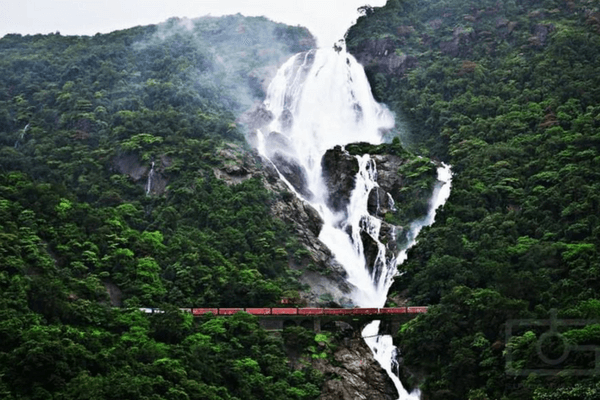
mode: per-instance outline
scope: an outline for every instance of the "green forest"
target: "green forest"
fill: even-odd
[[[349,50],[363,59],[376,98],[384,102],[411,127],[403,141],[420,153],[451,163],[454,175],[451,195],[433,226],[423,231],[391,289],[417,305],[430,304],[429,312],[404,325],[396,337],[407,371],[405,378],[413,385],[420,385],[426,399],[600,399],[600,382],[596,349],[600,344],[600,210],[600,10],[598,2],[589,0],[459,0],[389,0],[384,8],[362,7],[363,15],[346,35]],[[548,336],[553,311],[556,315],[560,335]]]
[[[33,35],[8,34],[0,40],[0,381],[1,399],[120,399],[185,400],[318,399],[325,379],[337,379],[313,369],[309,359],[329,355],[315,343],[329,343],[329,334],[318,335],[298,327],[273,336],[260,328],[256,317],[243,313],[227,318],[193,317],[178,307],[270,307],[305,290],[291,261],[305,254],[291,227],[273,216],[270,207],[283,193],[270,192],[258,176],[233,185],[215,177],[215,169],[261,170],[260,162],[251,156],[239,115],[264,97],[267,75],[294,53],[315,47],[308,30],[239,15],[219,18],[171,19],[164,23],[91,36]],[[425,400],[600,400],[600,361],[594,349],[600,348],[600,5],[594,0],[388,0],[384,8],[360,7],[362,15],[346,35],[347,48],[364,64],[375,98],[389,106],[402,126],[401,140],[380,147],[395,154],[414,153],[452,165],[452,194],[431,227],[423,229],[392,287],[390,297],[407,299],[410,305],[429,305],[428,312],[402,325],[394,337],[402,355],[401,379],[410,388],[420,387]],[[423,199],[407,188],[405,206],[387,222],[404,223],[424,209]],[[417,160],[404,167],[431,185],[434,169],[430,163]],[[138,307],[158,307],[165,312],[146,315]]]
[[[140,27],[89,37],[50,35],[8,35],[0,40],[0,339],[0,399],[282,399],[314,399],[320,394],[321,374],[309,367],[290,369],[281,338],[272,337],[259,327],[255,317],[242,313],[228,319],[207,317],[196,319],[179,311],[179,307],[273,306],[285,295],[301,289],[296,272],[289,269],[288,260],[298,248],[286,225],[271,216],[269,206],[274,196],[257,177],[232,186],[214,177],[213,169],[229,161],[221,156],[225,152],[243,163],[252,162],[235,116],[251,102],[264,96],[260,68],[277,65],[294,53],[311,48],[315,41],[307,30],[240,16],[195,19],[192,26],[175,18],[157,26]],[[160,307],[165,313],[145,316],[138,307]]]

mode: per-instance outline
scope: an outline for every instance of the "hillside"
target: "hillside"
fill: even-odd
[[[365,65],[376,97],[389,105],[410,128],[404,142],[414,148],[452,164],[454,174],[452,194],[434,226],[422,232],[392,290],[418,304],[433,304],[428,313],[403,327],[397,338],[403,355],[406,377],[420,383],[427,399],[597,399],[599,394],[594,352],[581,346],[600,346],[600,302],[598,298],[600,173],[600,14],[597,2],[582,0],[507,1],[389,0],[385,8],[363,8],[364,14],[347,34],[348,49]],[[556,310],[558,320],[571,319],[554,339],[542,335],[548,331],[552,308]],[[525,318],[547,323],[543,326],[516,326],[511,321]]]
[[[0,292],[0,395],[4,399],[278,399],[282,398],[309,399],[318,397],[321,375],[310,368],[291,370],[279,339],[267,336],[250,314],[226,319],[207,318],[194,321],[176,307],[207,306],[260,306],[276,304],[283,295],[294,296],[302,287],[287,261],[300,249],[287,227],[269,210],[277,195],[266,190],[262,179],[243,173],[256,167],[234,118],[264,95],[265,85],[281,63],[295,52],[311,48],[315,41],[305,29],[239,16],[168,21],[161,25],[135,28],[92,37],[64,37],[59,34],[30,36],[8,35],[0,40]],[[160,306],[166,313],[146,317],[135,308]],[[231,175],[229,180],[217,179],[215,170]]]

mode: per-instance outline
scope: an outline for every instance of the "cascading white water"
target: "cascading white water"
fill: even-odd
[[[375,101],[363,68],[346,50],[320,49],[298,54],[287,61],[280,69],[269,87],[265,107],[275,117],[267,128],[267,133],[276,132],[277,140],[268,140],[262,132],[258,131],[258,150],[263,157],[270,161],[272,157],[283,157],[300,166],[305,172],[307,189],[301,195],[280,172],[280,175],[294,193],[312,205],[320,214],[324,222],[319,238],[332,252],[348,274],[348,281],[356,288],[352,294],[353,303],[362,307],[383,307],[399,261],[403,261],[406,255],[406,248],[399,255],[387,256],[385,246],[378,240],[382,221],[368,213],[367,207],[369,194],[376,185],[377,166],[368,154],[357,158],[359,170],[346,213],[336,213],[327,206],[327,191],[322,176],[321,160],[327,149],[355,142],[382,143],[382,132],[394,127],[394,119],[389,110]],[[388,372],[397,386],[402,399],[418,398],[418,393],[411,397],[404,389],[391,367],[394,350],[391,337],[377,336],[366,340],[380,363]],[[450,184],[437,184],[427,217],[411,225],[407,248],[413,244],[420,228],[432,222],[437,208],[448,197]],[[370,236],[377,245],[378,252],[373,265],[366,265],[361,232]],[[365,327],[364,336],[378,335],[379,321]],[[394,208],[393,199],[387,198],[387,202]]]
[[[397,357],[397,350],[393,343],[393,338],[389,335],[378,335],[379,329],[380,321],[373,321],[363,329],[362,335],[366,343],[372,351],[375,358],[386,371],[393,381],[399,391],[399,400],[416,400],[420,399],[420,392],[418,389],[411,393],[407,392],[402,385],[397,375],[393,370]],[[424,218],[413,222],[410,226],[407,243],[396,258],[396,267],[393,272],[397,272],[397,266],[401,264],[406,260],[407,252],[416,242],[417,235],[423,227],[431,225],[434,222],[437,209],[446,202],[450,194],[452,173],[448,165],[443,164],[437,170],[437,180],[430,200],[427,214]],[[389,286],[385,288],[385,294],[386,296]]]
[[[263,134],[259,132],[259,153],[268,158],[276,152],[294,160],[304,169],[311,198],[304,198],[319,211],[325,223],[319,237],[336,256],[337,261],[344,266],[348,274],[348,281],[357,288],[352,297],[356,305],[369,306],[386,300],[379,289],[385,285],[378,282],[368,285],[364,283],[373,281],[366,267],[360,235],[360,226],[368,226],[373,230],[378,230],[378,220],[369,215],[366,208],[368,193],[376,183],[374,179],[375,165],[366,155],[359,162],[360,170],[357,180],[356,189],[351,198],[347,220],[343,221],[344,216],[329,209],[326,204],[327,192],[322,177],[321,159],[327,150],[337,146],[361,141],[376,144],[382,143],[382,131],[390,129],[394,126],[394,119],[389,110],[374,100],[363,68],[349,53],[332,49],[319,49],[296,55],[283,65],[270,85],[265,103],[266,108],[273,113],[274,119],[268,128],[269,132],[277,132],[285,137],[285,146],[280,143],[265,145]],[[348,226],[352,231],[351,237],[345,232]],[[378,232],[372,235],[377,240]]]
[[[148,175],[146,186],[146,195],[149,195],[151,191],[152,187],[153,180],[155,172],[154,169],[155,164],[153,161],[151,164],[151,168]]]

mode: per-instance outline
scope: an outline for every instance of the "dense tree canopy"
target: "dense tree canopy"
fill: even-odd
[[[598,319],[598,306],[600,170],[600,32],[598,3],[590,1],[528,1],[389,0],[386,6],[362,17],[346,36],[350,50],[370,60],[367,69],[376,97],[389,104],[412,128],[404,140],[419,150],[451,163],[454,174],[452,194],[434,226],[424,231],[403,268],[407,272],[397,279],[392,290],[407,294],[415,304],[437,304],[431,312],[407,325],[398,336],[407,364],[426,376],[423,388],[432,399],[521,399],[586,398],[583,393],[597,393],[596,376],[574,376],[568,370],[593,370],[594,354],[574,354],[550,368],[564,376],[537,376],[523,371],[548,368],[538,356],[544,349],[536,347],[547,327],[533,327],[506,335],[505,326],[513,318],[536,318],[548,321],[551,309],[558,309],[558,318]],[[569,326],[561,330],[572,346],[600,345],[599,324],[582,327]],[[507,353],[512,359],[513,375],[507,369]],[[383,47],[388,55],[372,54]],[[551,353],[561,349],[555,346],[544,350]],[[560,351],[548,358],[559,359]]]
[[[275,66],[294,52],[310,47],[313,40],[306,30],[239,15],[190,21],[173,19],[159,26],[140,27],[92,37],[65,37],[58,34],[29,36],[8,35],[0,40],[0,332],[0,396],[4,399],[275,399],[315,399],[322,378],[311,369],[292,371],[287,365],[281,340],[267,336],[254,317],[241,314],[228,319],[210,318],[195,321],[177,307],[208,306],[273,306],[284,292],[302,288],[288,267],[288,258],[297,250],[287,228],[270,214],[269,205],[273,198],[258,177],[233,186],[215,178],[213,170],[231,161],[222,157],[225,153],[251,163],[234,116],[263,92],[259,67]],[[149,317],[136,310],[140,307],[160,307],[167,312]]]

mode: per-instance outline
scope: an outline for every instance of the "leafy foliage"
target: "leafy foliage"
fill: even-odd
[[[411,134],[403,139],[424,153],[439,157],[452,165],[454,174],[452,194],[433,227],[423,230],[392,290],[408,294],[415,304],[439,304],[433,311],[413,322],[399,334],[406,363],[427,376],[422,387],[431,399],[540,398],[582,398],[596,390],[592,379],[565,374],[552,377],[509,376],[505,370],[507,350],[514,346],[513,365],[520,371],[544,367],[536,347],[544,332],[542,328],[516,332],[512,338],[506,336],[505,325],[512,318],[548,319],[552,308],[558,309],[558,318],[597,318],[592,306],[598,297],[598,271],[600,167],[598,157],[600,134],[600,42],[597,3],[586,1],[453,1],[389,0],[386,6],[360,18],[347,35],[348,49],[370,61],[366,68],[375,94],[411,124]],[[600,345],[593,326],[583,330],[567,326],[562,332],[575,345]],[[571,356],[553,368],[563,370],[591,368],[593,361],[589,355]],[[385,47],[387,56],[376,52]]]
[[[310,369],[294,372],[287,366],[281,340],[266,336],[253,317],[246,315],[195,321],[177,307],[206,306],[273,306],[283,292],[301,288],[289,268],[285,243],[291,239],[286,227],[269,213],[271,197],[258,177],[230,186],[215,177],[213,170],[225,164],[224,154],[234,154],[242,162],[253,162],[244,150],[243,137],[235,123],[235,115],[261,90],[256,68],[278,63],[292,52],[310,46],[312,39],[306,30],[275,24],[263,18],[235,16],[185,21],[174,19],[160,26],[140,27],[92,37],[34,36],[8,35],[0,40],[0,292],[0,397],[8,399],[242,399],[280,399],[283,392],[293,399],[316,398],[321,378]],[[147,316],[134,310],[138,307],[160,307],[166,313]]]

